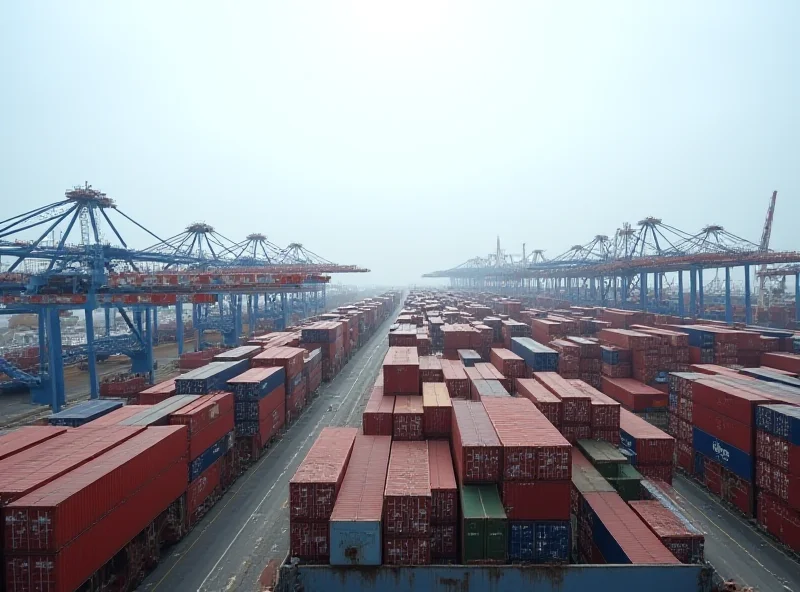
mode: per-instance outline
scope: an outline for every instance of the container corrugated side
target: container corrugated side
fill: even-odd
[[[422,395],[424,416],[424,431],[425,437],[430,439],[439,438],[448,438],[450,434],[452,426],[452,404],[448,390],[444,383],[423,383]]]
[[[458,517],[458,491],[450,448],[447,441],[437,440],[439,441],[428,441],[428,448],[430,479],[432,498],[431,522],[435,524],[455,524]]]
[[[393,441],[384,494],[384,537],[428,537],[430,533],[431,501],[430,475],[428,455],[428,443],[424,441]]]
[[[452,444],[457,476],[460,484],[477,483],[493,483],[500,481],[502,468],[502,445],[482,403],[476,402],[453,400]]]
[[[67,432],[67,428],[62,426],[26,426],[0,436],[0,460],[4,459],[19,453]]]

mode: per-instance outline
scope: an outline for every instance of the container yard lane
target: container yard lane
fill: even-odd
[[[378,328],[369,342],[357,352],[343,370],[331,383],[323,384],[317,396],[302,415],[283,435],[281,439],[270,446],[256,466],[247,471],[197,527],[165,556],[155,571],[146,578],[138,590],[149,592],[197,591],[202,592],[234,591],[251,592],[261,589],[264,570],[272,559],[279,564],[288,553],[289,541],[288,482],[324,426],[358,426],[365,403],[388,349],[387,333],[395,314],[390,314],[389,319]]]
[[[680,498],[678,502],[682,509],[695,520],[695,524],[705,533],[705,556],[722,578],[735,581],[742,586],[751,587],[754,592],[800,592],[800,565],[778,548],[777,543],[755,530],[692,480],[676,475],[673,485]]]

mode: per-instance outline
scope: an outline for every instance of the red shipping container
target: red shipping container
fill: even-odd
[[[291,394],[286,399],[286,420],[289,424],[299,417],[306,405],[307,401],[307,385],[306,378],[304,376]]]
[[[202,473],[193,481],[188,484],[186,495],[187,513],[190,524],[196,522],[195,515],[205,511],[205,502],[214,496],[221,484],[221,467],[223,459],[218,459],[207,469]]]
[[[424,435],[423,423],[424,417],[424,409],[422,397],[411,395],[396,395],[393,415],[393,436],[395,440],[424,440]]]
[[[327,521],[320,522],[290,522],[290,555],[308,561],[326,561],[329,557],[330,553],[329,538],[329,526]]]
[[[129,542],[185,492],[187,486],[188,468],[185,459],[172,464],[166,471],[152,479],[135,493],[126,498],[122,504],[93,524],[57,554],[35,554],[5,557],[7,587],[12,590],[38,590],[52,592],[70,592],[79,588],[89,577],[117,554]]]
[[[725,416],[716,411],[698,404],[696,400],[693,409],[693,422],[694,426],[715,437],[748,454],[752,454],[754,447],[754,432],[752,427]]]
[[[195,460],[218,441],[226,434],[234,430],[234,400],[232,392],[204,396],[171,415],[169,420],[171,425],[186,425],[188,429],[187,435],[188,439],[189,461]]]
[[[657,479],[665,482],[671,485],[673,480],[674,472],[674,467],[665,465],[643,465],[636,467],[637,471],[644,477],[650,479]]]
[[[357,428],[341,428],[325,427],[320,433],[317,439],[289,482],[289,497],[290,521],[325,521],[329,519],[348,464],[353,445],[357,432]]]
[[[0,461],[0,508],[17,499],[77,468],[128,440],[147,429],[143,427],[125,426],[113,426],[105,428],[70,430],[58,437],[41,443]]]
[[[429,565],[431,562],[431,545],[430,537],[415,537],[411,538],[405,537],[396,537],[386,536],[384,539],[384,564],[389,565]]]
[[[362,416],[362,427],[364,435],[383,436],[391,436],[393,433],[393,414],[395,403],[395,396],[384,396],[382,380],[380,384],[375,384]]]
[[[444,381],[452,398],[456,399],[468,399],[470,396],[470,383],[463,365],[460,361],[448,360],[443,359],[441,362]]]
[[[548,420],[557,428],[561,426],[562,403],[560,399],[548,390],[540,383],[532,378],[516,378],[516,389],[518,396],[523,397],[531,401]]]
[[[253,368],[260,367],[283,366],[285,370],[287,385],[291,378],[302,372],[304,363],[305,349],[285,346],[275,346],[265,348],[265,350],[251,359],[251,365]]]
[[[442,363],[440,359],[434,356],[419,356],[419,365],[420,379],[421,383],[432,382],[444,382],[444,375],[442,367]]]
[[[503,480],[510,481],[554,480],[568,480],[571,475],[570,444],[537,408],[525,398],[486,398],[482,403],[503,447]]]
[[[585,394],[591,398],[591,417],[590,424],[592,429],[615,428],[619,428],[620,422],[620,403],[612,399],[581,380],[568,380],[576,389]]]
[[[527,368],[524,360],[518,355],[505,348],[492,348],[490,352],[490,361],[498,370],[502,374],[510,380],[510,385],[513,389],[515,385],[515,379],[520,378],[524,378],[527,374]]]
[[[536,372],[534,378],[562,401],[562,425],[570,424],[577,425],[589,425],[591,420],[591,398],[577,389],[566,380],[554,372]]]
[[[458,516],[458,493],[451,454],[448,441],[428,441],[428,452],[430,476],[430,485],[432,498],[431,505],[431,524],[443,523],[456,524]]]
[[[704,558],[703,548],[704,544],[704,535],[696,529],[687,527],[683,520],[677,516],[659,501],[653,500],[645,500],[643,501],[630,501],[629,505],[638,516],[658,538],[667,549],[681,562],[687,564],[703,562]]]
[[[168,398],[176,394],[176,390],[175,379],[172,379],[162,382],[140,392],[139,394],[138,403],[141,405],[154,405],[162,402]],[[208,362],[204,361],[202,365]]]
[[[434,563],[438,560],[455,561],[457,558],[457,524],[432,524],[431,529],[431,557]]]
[[[602,376],[602,392],[620,403],[628,409],[634,411],[643,411],[647,409],[664,408],[668,407],[668,398],[667,394],[633,379],[627,378],[611,378]]]
[[[774,352],[770,353],[761,353],[761,365],[766,367],[784,371],[789,373],[795,376],[800,375],[800,355],[780,352]]]
[[[599,428],[601,429],[592,428],[590,438],[594,440],[600,440],[609,442],[615,446],[619,446],[621,442],[619,428]]]
[[[748,426],[753,426],[755,419],[755,405],[774,403],[774,401],[768,397],[753,393],[743,388],[739,388],[711,379],[701,379],[694,382],[692,386],[693,418],[697,412],[697,406],[701,405],[731,419]]]
[[[570,520],[570,503],[571,481],[565,480],[563,481],[547,481],[521,482],[503,481],[501,488],[501,497],[509,520]]]
[[[395,441],[392,444],[384,495],[383,529],[386,538],[399,537],[409,538],[430,536],[431,500],[430,474],[428,455],[428,443],[424,441]],[[388,556],[383,558],[388,564]]]
[[[590,425],[587,424],[583,425],[561,425],[560,432],[570,444],[575,444],[578,440],[587,439],[591,439],[592,430]]]
[[[390,347],[383,362],[384,387],[384,393],[388,395],[420,395],[419,359],[416,348],[406,347]]]
[[[423,383],[423,391],[422,398],[424,417],[424,436],[429,439],[438,438],[449,438],[451,432],[452,422],[452,405],[449,393],[444,383]]]
[[[487,483],[499,482],[501,475],[501,463],[502,445],[482,403],[467,401],[453,401],[452,445],[457,477],[460,484]]]
[[[19,453],[51,439],[66,433],[68,428],[64,427],[48,426],[26,426],[8,433],[0,435],[0,460],[4,459]]]
[[[625,444],[637,454],[637,465],[672,465],[674,457],[675,445],[675,439],[630,411],[623,409],[620,415],[620,428],[636,441]]]

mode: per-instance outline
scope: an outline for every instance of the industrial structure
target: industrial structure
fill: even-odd
[[[220,331],[226,344],[237,344],[242,332],[244,303],[251,333],[260,319],[272,319],[275,329],[284,327],[293,312],[304,315],[324,309],[326,287],[332,273],[369,271],[356,266],[340,266],[314,254],[295,242],[284,250],[268,242],[263,234],[252,234],[238,243],[226,238],[206,223],[194,223],[178,234],[164,240],[118,208],[114,200],[87,183],[67,190],[64,199],[0,221],[0,314],[30,313],[38,316],[39,372],[29,373],[0,357],[0,371],[10,378],[10,385],[30,388],[33,403],[48,404],[57,412],[65,401],[63,368],[65,363],[60,318],[68,310],[83,310],[86,318],[86,344],[69,348],[68,358],[85,357],[88,364],[91,398],[98,397],[97,355],[123,354],[131,358],[132,372],[148,373],[153,380],[153,344],[157,329],[158,307],[175,307],[178,354],[184,351],[184,304],[191,304],[197,347],[203,348],[203,330]],[[129,246],[120,230],[120,222],[133,225],[158,242],[140,251]],[[111,336],[110,311],[117,310],[129,329],[125,334]],[[97,308],[106,311],[105,336],[96,337],[92,312]]]
[[[525,296],[542,295],[572,302],[648,310],[685,316],[687,305],[690,316],[703,317],[708,313],[707,304],[724,306],[724,320],[729,323],[734,321],[734,303],[731,273],[735,268],[743,268],[744,284],[740,299],[741,320],[749,324],[753,322],[751,267],[755,266],[760,283],[759,304],[762,308],[771,304],[767,278],[795,276],[795,318],[800,318],[800,265],[800,251],[774,251],[769,249],[777,192],[772,192],[760,244],[733,234],[720,225],[708,225],[695,233],[684,232],[655,217],[643,218],[635,226],[625,223],[613,236],[597,235],[588,243],[575,245],[555,258],[545,259],[541,250],[537,250],[519,257],[507,254],[500,248],[499,237],[495,252],[486,257],[477,257],[451,269],[427,273],[424,277],[449,279],[452,287],[460,289],[501,292],[508,295]],[[709,270],[723,270],[724,278],[716,277],[707,282]],[[685,293],[686,271],[689,282],[688,299]]]

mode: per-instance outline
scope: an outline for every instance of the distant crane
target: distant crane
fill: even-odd
[[[759,247],[760,252],[767,252],[769,249],[769,245],[771,234],[777,195],[777,191],[773,191],[770,201]],[[766,284],[768,279],[766,275],[760,275],[758,304],[760,308],[766,306]],[[764,263],[760,268],[760,272],[766,272],[768,266]]]

